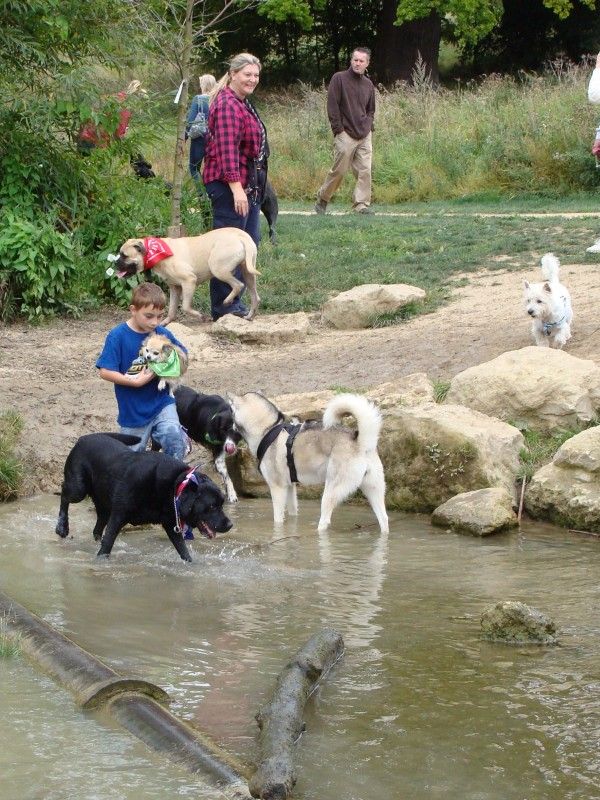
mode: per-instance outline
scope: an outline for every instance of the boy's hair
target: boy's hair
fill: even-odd
[[[146,306],[152,306],[158,309],[163,309],[166,305],[166,299],[165,294],[161,288],[157,284],[150,282],[145,282],[140,284],[133,290],[131,298],[131,303],[137,310]]]

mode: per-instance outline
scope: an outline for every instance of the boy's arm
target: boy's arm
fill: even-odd
[[[130,386],[134,388],[139,388],[147,384],[156,377],[152,371],[145,367],[139,372],[135,374],[122,373],[115,371],[100,367],[98,371],[99,376],[106,381],[119,385],[126,386]]]

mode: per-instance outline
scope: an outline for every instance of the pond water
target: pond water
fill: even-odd
[[[310,700],[305,715],[307,730],[297,745],[298,782],[294,796],[303,800],[365,800],[404,798],[411,800],[593,800],[600,797],[600,542],[545,526],[525,525],[520,532],[480,540],[439,532],[423,517],[391,514],[389,535],[380,535],[368,508],[345,505],[336,510],[330,532],[317,534],[318,504],[302,500],[299,519],[274,531],[269,500],[242,501],[230,511],[235,528],[211,542],[199,537],[192,543],[194,563],[183,564],[161,529],[129,530],[119,536],[109,561],[97,561],[91,531],[95,517],[87,503],[71,506],[71,539],[61,541],[54,533],[59,498],[43,496],[0,507],[0,574],[2,590],[120,673],[150,680],[170,692],[173,712],[197,726],[247,764],[256,760],[257,727],[253,715],[269,696],[278,672],[315,631],[326,625],[336,627],[344,637],[346,653]],[[171,797],[216,798],[209,784],[155,754],[104,715],[80,712],[70,695],[20,657],[0,661],[0,765],[3,797],[31,800],[135,800]],[[551,615],[559,625],[562,647],[516,648],[481,642],[478,617],[487,604],[504,599],[522,600]]]

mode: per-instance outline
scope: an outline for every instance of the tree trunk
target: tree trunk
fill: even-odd
[[[399,26],[393,24],[396,18],[397,0],[383,0],[377,26],[377,35],[373,58],[373,70],[377,82],[390,85],[399,80],[406,81],[412,85],[415,81],[415,67],[421,62],[416,75],[423,72],[436,86],[439,82],[438,58],[441,35],[441,21],[437,12],[432,11],[428,17],[404,23]]]
[[[168,232],[169,237],[178,237],[184,234],[181,224],[181,208],[182,190],[185,167],[185,133],[186,115],[188,103],[188,92],[190,73],[190,64],[193,39],[193,13],[195,0],[187,0],[184,33],[184,42],[181,66],[182,89],[177,106],[177,133],[171,196],[171,222]]]
[[[253,797],[263,800],[287,800],[296,781],[293,759],[293,747],[305,728],[302,719],[304,706],[316,683],[341,656],[344,646],[342,637],[336,630],[325,628],[311,638],[279,675],[271,701],[258,712],[256,718],[260,728],[260,762],[248,785]]]

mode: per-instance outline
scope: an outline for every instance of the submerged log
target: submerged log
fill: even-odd
[[[302,717],[305,704],[320,678],[325,675],[342,655],[344,647],[342,636],[334,629],[325,628],[312,637],[279,674],[271,701],[259,710],[256,717],[260,730],[260,760],[256,771],[248,783],[252,797],[264,800],[284,800],[289,797],[296,780],[293,758],[293,747],[305,728]]]

